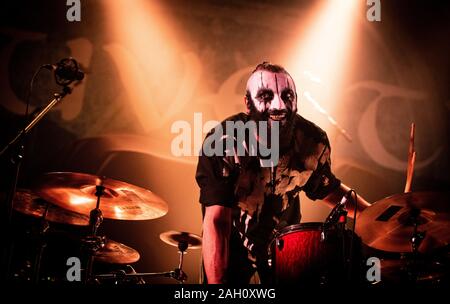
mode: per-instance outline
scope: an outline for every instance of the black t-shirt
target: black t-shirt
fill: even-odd
[[[299,193],[302,189],[309,198],[314,200],[323,198],[340,186],[340,181],[331,173],[330,146],[326,133],[317,126],[299,115],[295,115],[292,127],[292,141],[288,148],[281,152],[275,174],[275,189],[272,188],[271,167],[261,167],[260,159],[256,156],[238,156],[234,155],[212,156],[200,155],[195,178],[200,188],[200,203],[206,206],[218,205],[233,208],[233,228],[239,232],[243,245],[248,248],[251,254],[256,257],[263,257],[267,252],[267,247],[275,230],[301,222]],[[249,121],[249,115],[240,113],[224,120],[221,124],[224,131],[226,121],[241,121],[245,123]],[[214,128],[206,138],[214,134]]]

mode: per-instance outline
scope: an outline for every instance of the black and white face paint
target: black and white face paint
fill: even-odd
[[[251,115],[255,120],[279,121],[281,127],[286,126],[293,117],[297,111],[297,97],[295,85],[290,75],[283,73],[275,73],[263,70],[254,72],[250,77],[247,83],[247,100],[247,105]]]

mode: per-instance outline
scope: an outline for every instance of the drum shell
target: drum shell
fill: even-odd
[[[349,242],[345,232],[343,233],[335,229],[328,229],[324,230],[323,223],[303,223],[289,226],[280,231],[275,238],[271,248],[275,282],[279,284],[294,284],[298,283],[302,285],[318,285],[339,284],[348,278],[345,265],[345,258],[347,254]]]

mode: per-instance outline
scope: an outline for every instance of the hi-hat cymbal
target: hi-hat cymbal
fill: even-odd
[[[391,252],[400,252],[405,253],[412,252],[411,239],[413,235],[415,221],[419,232],[424,234],[424,238],[417,250],[422,253],[428,253],[438,248],[441,248],[450,244],[450,193],[420,192],[411,192],[391,196],[377,202],[365,209],[357,219],[356,231],[362,239],[365,244],[376,249]]]
[[[140,258],[140,254],[134,249],[121,243],[109,239],[105,241],[105,246],[95,252],[94,256],[94,260],[98,262],[106,263],[111,264],[128,264],[137,262]]]
[[[187,248],[194,249],[200,248],[202,243],[202,238],[198,235],[186,232],[172,231],[168,231],[160,234],[160,239],[164,242],[170,245],[177,247],[184,244]]]
[[[168,212],[168,206],[161,198],[149,190],[138,187],[124,182],[82,173],[62,172],[45,173],[34,186],[34,191],[42,198],[63,208],[85,215],[89,215],[91,210],[96,207],[97,198],[95,194],[97,185],[102,184],[105,188],[104,193],[101,197],[100,202],[100,208],[104,218],[124,220],[147,220],[161,217]]]
[[[74,225],[83,226],[87,226],[89,223],[89,218],[88,216],[69,211],[54,205],[50,203],[45,201],[34,194],[30,190],[20,189],[16,191],[14,201],[14,209],[19,212],[27,215],[39,218],[43,218],[46,210],[48,208],[46,216],[45,214],[45,219],[50,222]]]

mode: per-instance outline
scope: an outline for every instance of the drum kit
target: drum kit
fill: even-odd
[[[450,284],[450,192],[411,192],[415,155],[413,147],[414,135],[414,125],[412,125],[405,192],[379,200],[365,209],[355,220],[352,231],[347,228],[347,210],[342,202],[335,207],[323,223],[304,223],[288,226],[276,231],[269,245],[269,264],[273,271],[275,282],[281,284],[332,285],[347,283],[392,285],[396,284],[441,286]],[[203,243],[201,237],[188,232],[168,231],[160,234],[161,241],[177,248],[180,255],[178,265],[173,271],[150,273],[137,273],[130,265],[140,260],[140,254],[133,248],[99,235],[98,230],[104,219],[137,221],[154,219],[164,216],[168,211],[168,206],[161,198],[149,190],[120,181],[104,177],[72,172],[55,172],[45,174],[34,184],[31,190],[17,190],[13,200],[13,208],[19,213],[39,219],[38,231],[35,235],[37,250],[32,266],[32,275],[25,278],[38,282],[48,275],[42,275],[41,266],[42,258],[45,254],[46,240],[50,223],[88,228],[86,235],[77,243],[84,261],[83,278],[84,283],[122,283],[145,284],[144,278],[165,277],[174,279],[181,284],[188,278],[183,269],[183,258],[188,249],[199,249]],[[95,264],[125,265],[125,269],[98,274],[94,268]],[[368,261],[378,260],[378,277],[368,272]]]
[[[155,219],[164,216],[168,211],[168,205],[158,196],[149,190],[116,180],[87,174],[68,172],[54,172],[45,174],[33,185],[31,190],[25,189],[18,189],[15,194],[13,207],[19,214],[38,219],[40,224],[38,233],[34,233],[37,246],[36,255],[33,262],[28,263],[30,269],[29,274],[19,275],[23,270],[14,273],[14,277],[37,283],[44,280],[59,281],[65,281],[64,275],[60,273],[57,278],[50,278],[41,265],[43,256],[49,254],[46,250],[49,233],[53,224],[65,226],[84,228],[88,233],[81,233],[77,229],[77,234],[87,234],[80,240],[79,235],[67,237],[67,232],[62,235],[71,241],[76,239],[75,243],[84,263],[81,270],[84,283],[103,283],[114,282],[114,284],[127,283],[145,283],[144,278],[166,277],[174,279],[181,284],[187,280],[187,275],[183,271],[183,257],[189,249],[196,249],[201,247],[201,237],[188,232],[168,231],[161,234],[160,239],[167,244],[177,247],[180,254],[180,259],[178,267],[172,271],[153,273],[136,273],[130,264],[136,263],[140,259],[140,255],[138,251],[126,245],[107,238],[98,234],[98,229],[104,219],[137,221]],[[119,266],[119,271],[100,274],[94,272],[94,264]]]
[[[411,286],[439,286],[450,283],[450,193],[422,192],[411,192],[391,196],[376,202],[364,210],[357,219],[355,236],[350,230],[338,228],[336,224],[326,225],[322,223],[304,223],[285,227],[277,233],[272,244],[272,262],[277,283],[298,283],[304,285],[334,285],[349,282],[356,282],[360,284],[380,284],[386,286],[401,284]],[[365,261],[374,257],[380,261],[380,279],[369,282],[366,274],[368,267]]]
[[[342,209],[333,223],[305,223],[288,226],[276,232],[270,249],[271,259],[275,282],[308,285],[340,284],[349,280],[364,282],[364,262],[370,255],[381,259],[381,284],[426,284],[437,285],[448,284],[450,272],[450,193],[422,192],[407,192],[382,199],[364,210],[357,219],[355,235],[339,224],[346,215],[346,210]],[[31,273],[25,279],[37,282],[48,279],[45,268],[41,267],[42,257],[46,255],[46,235],[53,224],[61,224],[88,229],[85,237],[77,241],[84,263],[82,269],[84,282],[100,284],[145,284],[144,279],[162,277],[171,278],[180,283],[187,281],[187,275],[183,271],[183,257],[189,249],[199,249],[202,244],[201,236],[187,232],[169,231],[160,234],[161,241],[178,249],[179,255],[178,266],[173,271],[148,273],[137,273],[130,264],[136,263],[140,258],[140,253],[131,247],[99,235],[97,231],[104,218],[115,220],[150,220],[164,216],[168,211],[168,206],[161,198],[149,190],[116,180],[87,174],[67,172],[56,172],[43,175],[30,190],[19,189],[15,194],[14,211],[40,220],[36,255],[30,267]],[[103,273],[95,273],[93,264],[118,266],[120,270]],[[335,208],[330,215],[337,213]]]

